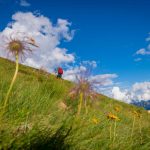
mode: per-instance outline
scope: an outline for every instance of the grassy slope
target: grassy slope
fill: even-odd
[[[20,66],[18,77],[10,97],[9,100],[9,104],[7,108],[7,112],[0,123],[0,149],[53,149],[89,150],[112,149],[122,149],[120,150],[131,149],[148,150],[150,146],[150,115],[145,110],[111,99],[102,95],[100,95],[97,101],[89,106],[87,115],[83,108],[81,115],[77,117],[75,117],[77,105],[77,101],[70,100],[68,96],[68,90],[74,85],[67,81],[57,79],[53,76],[32,68]],[[15,64],[7,60],[0,58],[0,108],[1,108],[12,77],[14,72]],[[106,114],[111,111],[121,119],[116,122],[116,129],[115,126],[115,121],[108,121]],[[135,110],[139,110],[142,114],[141,118],[136,117],[135,119],[134,128],[133,125],[134,118],[133,111]],[[116,112],[114,107],[119,107],[121,111]],[[133,128],[133,135],[131,138],[131,132]],[[97,120],[97,123],[93,120]],[[115,139],[113,138],[115,133]]]

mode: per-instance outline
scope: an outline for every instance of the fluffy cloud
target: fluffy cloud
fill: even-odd
[[[113,87],[112,92],[114,98],[121,100],[123,100],[126,95],[124,92],[121,92],[119,87]]]
[[[112,92],[112,97],[117,99],[120,100],[124,101],[130,103],[128,102],[135,101],[146,101],[150,100],[150,82],[140,82],[142,83],[137,83],[133,84],[130,90],[123,90],[121,91],[119,87],[113,87]]]
[[[119,87],[113,87],[112,90],[112,97],[118,100],[121,100],[128,103],[130,102],[130,97],[129,99],[128,91],[127,90],[121,91]]]
[[[80,74],[81,71],[86,71],[86,67],[82,66],[77,66],[75,67],[69,67],[64,73],[63,78],[67,80],[75,82],[77,78],[77,75]]]
[[[136,52],[136,55],[150,55],[150,50],[147,50],[143,48],[139,50]]]
[[[0,45],[4,45],[5,43],[2,37],[4,36],[9,37],[10,34],[19,32],[26,33],[28,37],[29,36],[33,37],[39,47],[40,48],[36,50],[24,60],[23,64],[28,65],[34,67],[39,68],[43,66],[50,71],[51,71],[56,67],[60,65],[64,65],[75,61],[75,58],[73,54],[68,54],[68,49],[59,47],[60,42],[63,40],[69,41],[73,38],[74,32],[73,30],[70,30],[71,22],[70,24],[67,20],[59,19],[58,19],[56,24],[54,26],[50,19],[42,15],[36,15],[30,12],[25,13],[21,12],[18,12],[11,17],[13,21],[9,23],[7,27],[1,32],[0,33]],[[7,57],[7,54],[5,50],[1,51],[0,52],[0,56],[5,57]]]
[[[82,76],[82,75],[90,81],[94,83],[93,84],[95,83],[95,90],[99,92],[102,92],[102,90],[105,86],[105,88],[109,86],[111,86],[115,83],[113,83],[113,79],[119,77],[115,74],[105,74],[93,75],[91,70],[88,69],[91,68],[95,68],[97,65],[98,64],[94,61],[83,61],[79,66],[71,67],[69,69],[64,72],[64,79],[65,79],[76,82],[78,76]]]
[[[147,44],[149,45],[145,48],[142,48],[137,51],[136,51],[135,55],[150,55],[150,44]],[[147,43],[148,42],[150,41],[150,33],[149,32],[149,37],[147,38],[146,39]]]
[[[101,75],[96,75],[91,77],[91,80],[94,80],[98,82],[103,86],[108,86],[113,85],[113,80],[112,79],[119,77],[115,74],[99,74]]]
[[[30,3],[25,0],[20,0],[20,6],[26,7],[30,6]]]
[[[72,40],[72,39],[74,35],[74,30],[70,30],[71,23],[66,20],[62,19],[58,19],[55,25],[52,23],[50,19],[42,15],[36,15],[30,12],[25,13],[21,12],[17,12],[19,13],[15,13],[12,17],[12,22],[10,22],[4,30],[0,32],[0,46],[5,45],[5,41],[3,37],[9,37],[11,33],[12,34],[14,39],[16,35],[16,37],[22,38],[22,34],[13,34],[16,33],[25,33],[26,35],[35,39],[36,43],[39,47],[40,48],[34,49],[33,54],[28,55],[22,63],[26,65],[38,68],[44,67],[46,69],[51,72],[56,68],[56,67],[64,65],[66,69],[63,78],[72,81],[76,81],[76,76],[82,71],[86,71],[97,67],[97,63],[94,61],[84,61],[78,65],[74,67],[70,64],[75,62],[75,58],[73,54],[68,53],[68,50],[65,48],[61,48],[59,45],[62,40],[68,41]],[[96,88],[96,90],[101,92],[101,89],[105,88],[111,85],[112,86],[113,85],[113,81],[112,80],[118,76],[115,74],[103,74],[101,75],[90,75],[89,78],[92,81],[96,81],[100,83]],[[7,57],[7,53],[5,49],[4,49],[0,51],[0,56],[3,57]],[[12,59],[12,57],[9,58]]]

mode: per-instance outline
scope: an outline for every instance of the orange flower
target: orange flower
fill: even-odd
[[[117,106],[113,109],[117,112],[120,112],[121,110],[122,109],[118,106]]]
[[[110,112],[107,116],[108,119],[113,120],[119,121],[120,120],[119,117],[118,117],[111,113]]]
[[[141,116],[141,112],[139,111],[135,111],[134,109],[133,113],[136,117],[140,118]]]
[[[99,122],[100,121],[96,118],[93,118],[92,121],[94,124],[98,124]]]

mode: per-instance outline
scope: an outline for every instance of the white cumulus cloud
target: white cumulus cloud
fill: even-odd
[[[136,52],[136,55],[150,55],[150,50],[147,50],[144,48],[141,49]]]
[[[65,79],[76,82],[77,78],[77,76],[81,77],[83,73],[83,76],[86,78],[90,81],[94,83],[93,84],[95,83],[95,89],[97,92],[101,92],[101,89],[104,87],[112,86],[114,83],[113,84],[113,79],[119,77],[115,74],[100,74],[96,75],[92,74],[92,70],[89,70],[89,68],[96,68],[97,64],[95,61],[83,61],[80,65],[73,67],[71,67],[65,71],[63,77],[64,75],[64,79]]]
[[[100,83],[102,84],[100,85],[107,86],[113,85],[113,79],[118,77],[118,75],[114,74],[98,74],[100,75],[95,75],[91,77],[91,80],[94,80]]]
[[[126,90],[120,90],[120,88],[118,87],[113,87],[112,90],[112,96],[113,98],[127,102],[136,101],[146,101],[150,100],[150,82],[138,82],[134,84],[133,84],[130,90],[124,89]]]
[[[17,12],[12,16],[12,20],[4,30],[0,32],[0,45],[4,45],[5,44],[2,38],[4,36],[8,36],[12,33],[22,32],[27,34],[27,36],[33,37],[39,47],[39,49],[35,50],[32,54],[25,58],[24,62],[23,63],[30,66],[34,67],[39,68],[43,66],[50,71],[51,71],[56,67],[60,65],[64,65],[75,61],[75,58],[73,54],[69,54],[67,49],[59,47],[59,45],[62,40],[69,41],[73,38],[74,32],[73,30],[70,30],[71,22],[70,24],[67,20],[59,19],[58,19],[55,25],[54,25],[50,19],[42,15],[36,15],[31,12],[24,13],[22,12]],[[7,52],[3,49],[4,50],[0,51],[0,56],[5,57],[7,57]]]
[[[144,48],[142,48],[136,51],[135,55],[144,55],[142,56],[146,55],[150,55],[150,44],[148,44],[148,46]],[[149,37],[147,38],[146,39],[147,43],[148,42],[150,41],[150,33],[149,32]]]
[[[74,68],[71,64],[75,62],[75,58],[74,54],[67,52],[69,51],[65,48],[60,47],[60,43],[64,40],[65,41],[71,41],[74,35],[74,30],[70,30],[71,24],[71,23],[66,20],[62,19],[58,19],[56,23],[55,24],[48,18],[42,15],[37,15],[30,12],[22,13],[24,12],[16,12],[12,17],[12,22],[8,23],[8,24],[0,33],[0,46],[2,46],[7,43],[3,40],[3,37],[8,37],[13,33],[13,37],[22,38],[21,35],[23,34],[18,34],[14,35],[14,33],[25,33],[26,35],[35,39],[36,43],[39,47],[33,51],[33,53],[27,56],[22,63],[26,65],[38,68],[44,67],[46,69],[50,72],[53,72],[56,67],[60,66],[64,66],[68,69],[65,69],[64,73],[63,78],[72,81],[76,81],[76,75],[77,75],[82,71],[90,70],[90,66],[92,68],[96,68],[97,66],[97,62],[93,60],[94,61],[84,61],[78,65],[77,64]],[[101,89],[105,88],[114,84],[113,81],[114,78],[118,78],[116,74],[99,74],[97,75],[90,75],[90,81],[94,80],[100,83],[96,88],[97,91],[101,92]],[[6,50],[1,48],[0,55],[2,57],[7,57],[7,52]],[[12,57],[9,58],[12,59]]]

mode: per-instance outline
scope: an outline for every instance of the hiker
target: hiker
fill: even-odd
[[[62,78],[63,73],[63,69],[60,67],[58,67],[57,72],[57,78]]]

